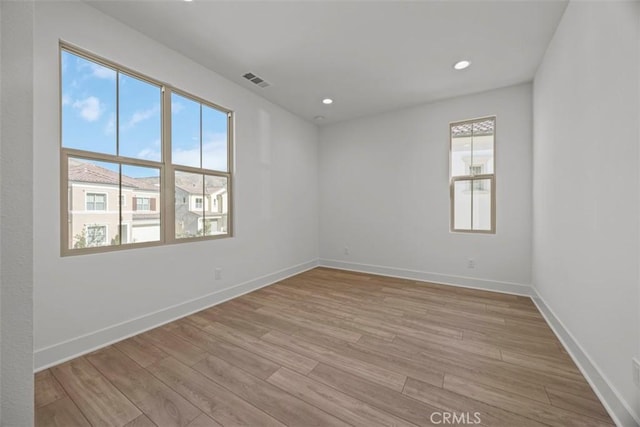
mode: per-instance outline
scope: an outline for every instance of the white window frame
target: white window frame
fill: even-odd
[[[108,211],[108,194],[103,192],[86,192],[85,195],[85,211],[90,212],[104,212]],[[95,196],[104,196],[104,209],[95,209],[96,202],[95,200]],[[94,209],[89,209],[89,196],[94,196],[94,200],[93,203]]]
[[[61,232],[60,247],[62,256],[77,255],[180,243],[233,237],[233,222],[234,217],[232,193],[233,189],[233,166],[234,116],[233,111],[154,79],[68,43],[61,40],[59,44],[59,71],[60,75],[59,94],[59,119],[62,124],[62,52],[65,51],[101,65],[160,87],[162,96],[162,160],[158,162],[63,147],[62,126],[60,126],[61,196]],[[159,197],[157,201],[156,208],[160,214],[160,241],[133,243],[74,249],[71,243],[70,228],[69,190],[68,169],[70,158],[89,161],[101,161],[115,163],[121,166],[137,166],[159,169],[160,180]],[[171,160],[171,93],[186,97],[227,115],[227,157],[226,171],[214,170],[178,165],[174,165]],[[176,172],[186,172],[226,178],[228,198],[227,214],[227,230],[225,234],[176,238],[175,233],[175,188],[174,177]],[[122,204],[118,202],[120,213],[122,218]]]
[[[459,233],[496,234],[496,162],[497,120],[495,115],[473,119],[451,122],[449,126],[449,148],[450,206],[450,232]],[[477,165],[469,165],[469,174],[465,175],[453,176],[453,128],[461,125],[481,122],[493,119],[494,124],[493,137],[493,164],[491,169],[494,173],[483,173],[478,175],[474,174],[473,169]],[[469,229],[465,229],[455,228],[455,183],[461,181],[468,181],[470,186],[483,185],[482,180],[490,180],[491,198],[491,213],[490,217],[491,221],[491,226],[489,230]],[[473,215],[473,198],[471,198],[471,214]],[[473,216],[471,218],[471,225],[473,228]]]

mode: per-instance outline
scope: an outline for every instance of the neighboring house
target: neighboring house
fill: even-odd
[[[228,194],[225,179],[207,175],[204,193],[202,189],[202,175],[180,174],[176,177],[175,199],[176,237],[181,238],[205,235],[227,234],[228,230]]]
[[[160,227],[159,178],[134,178],[122,175],[121,188],[119,173],[92,163],[75,159],[69,159],[69,235],[70,247],[89,247],[160,240]],[[119,219],[120,214],[122,218],[121,225]]]
[[[70,247],[74,248],[156,241],[160,240],[160,206],[159,177],[134,178],[123,174],[120,187],[119,173],[93,163],[72,158],[69,162],[69,235]],[[225,178],[207,176],[204,191],[202,185],[202,175],[186,174],[177,174],[176,179],[175,206],[176,211],[176,237],[181,238],[206,235],[226,234],[228,230],[228,195]],[[122,219],[121,225],[119,219],[120,214]]]

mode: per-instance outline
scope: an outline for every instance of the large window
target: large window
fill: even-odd
[[[230,236],[232,112],[221,107],[66,44],[60,45],[61,96],[61,153],[62,203],[61,250],[63,255],[69,255]]]
[[[495,128],[496,120],[494,116],[484,118],[453,123],[450,126],[450,183],[451,205],[451,230],[457,232],[468,232],[495,233]]]

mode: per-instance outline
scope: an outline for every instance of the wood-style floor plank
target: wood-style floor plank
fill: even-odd
[[[45,427],[91,427],[91,425],[81,412],[73,401],[68,397],[64,397],[44,406],[37,408],[35,412],[35,425]]]
[[[444,388],[457,393],[485,403],[505,410],[518,412],[524,416],[551,426],[564,427],[581,427],[610,426],[614,424],[596,419],[577,412],[569,411],[550,405],[539,404],[533,401],[525,402],[509,393],[484,385],[473,383],[466,379],[462,379],[451,375],[446,375],[445,378]]]
[[[90,426],[107,425],[131,427],[310,426],[407,426],[447,425],[443,413],[475,423],[477,414],[483,426],[520,427],[563,426],[613,426],[613,421],[529,297],[323,268],[317,268],[207,309],[37,374],[35,380],[36,426]]]
[[[237,346],[218,339],[198,328],[186,322],[176,322],[170,326],[171,330],[174,334],[178,335],[205,350],[210,354],[222,359],[262,379],[266,379],[281,367],[279,365],[254,353]]]
[[[119,389],[156,424],[167,426],[176,426],[183,427],[200,415],[200,411],[176,392],[157,379],[148,371],[142,368],[126,355],[112,346],[90,354],[87,358],[101,373]]]
[[[190,423],[187,427],[223,427],[223,426],[212,419],[203,414],[202,415],[198,417]]]
[[[305,374],[311,371],[318,363],[318,361],[297,353],[262,340],[232,329],[218,323],[213,323],[205,328],[204,331],[249,351],[256,352],[263,357],[290,368],[298,372]]]
[[[610,420],[609,416],[601,403],[591,397],[583,397],[578,395],[557,390],[550,388],[546,388],[552,405],[561,408],[586,415],[605,421],[609,422]]]
[[[168,354],[148,341],[138,336],[133,337],[119,342],[113,345],[135,361],[142,367],[146,367],[163,359],[169,356]]]
[[[175,358],[190,366],[194,365],[205,358],[206,352],[200,348],[183,339],[179,336],[170,333],[165,326],[143,333],[139,337],[149,342]]]
[[[355,398],[412,423],[419,425],[437,425],[430,421],[430,414],[436,411],[442,411],[438,408],[427,404],[421,403],[400,393],[390,393],[388,388],[368,381],[358,376],[321,363],[309,374],[310,378],[325,384]]]
[[[149,368],[152,373],[220,424],[225,425],[262,425],[268,427],[282,427],[282,424],[249,403],[193,369],[182,364],[174,359],[170,358],[163,360]]]
[[[273,344],[280,345],[298,353],[303,354],[309,357],[313,357],[320,362],[342,369],[368,379],[373,382],[380,384],[392,390],[401,391],[407,376],[370,363],[363,360],[343,355],[331,349],[275,331],[272,331],[264,336],[263,339]]]
[[[460,414],[472,414],[470,417],[474,422],[476,413],[483,426],[498,426],[541,427],[546,425],[516,414],[484,403],[444,389],[436,387],[412,378],[408,378],[407,383],[403,391],[404,395],[453,413]]]
[[[297,397],[353,425],[370,426],[384,426],[415,427],[414,424],[409,423],[402,419],[387,413],[328,386],[287,369],[283,367],[266,380]]]
[[[314,426],[347,426],[348,424],[309,404],[254,376],[214,356],[210,356],[193,367],[222,386],[289,426],[309,427]]]
[[[124,427],[156,427],[156,424],[151,421],[148,417],[143,414],[138,417],[125,425]]]
[[[35,399],[34,406],[37,408],[47,405],[57,400],[58,400],[68,396],[62,387],[52,374],[50,370],[48,369],[35,374],[34,386],[35,390]]]
[[[50,369],[53,374],[68,394],[76,403],[85,416],[93,426],[121,426],[138,417],[141,413],[115,386],[108,381],[89,363],[83,358],[78,358]]]

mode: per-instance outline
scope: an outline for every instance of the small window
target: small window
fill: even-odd
[[[86,211],[106,211],[106,201],[107,195],[102,193],[86,193]]]
[[[203,209],[203,198],[201,197],[196,197],[195,200],[195,208],[198,209]]]
[[[136,202],[136,210],[139,211],[150,211],[151,209],[151,199],[147,197],[137,197],[135,198]]]
[[[494,159],[495,145],[495,116],[479,119],[453,123],[450,126],[450,183],[451,205],[451,230],[458,232],[470,232],[495,233],[495,163]]]
[[[103,225],[92,225],[86,227],[86,238],[85,247],[89,247],[104,246],[107,244],[107,226]]]

